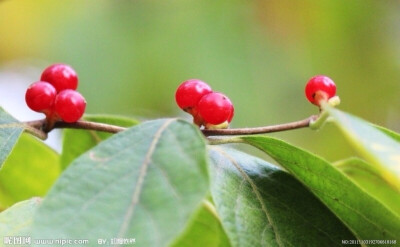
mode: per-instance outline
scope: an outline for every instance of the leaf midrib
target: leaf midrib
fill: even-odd
[[[169,119],[163,123],[154,135],[154,138],[151,143],[147,152],[144,160],[140,167],[140,171],[138,179],[134,187],[135,188],[132,196],[131,203],[126,212],[120,229],[117,236],[120,238],[124,237],[128,229],[129,224],[131,221],[132,217],[140,196],[142,190],[144,179],[147,173],[147,169],[151,161],[151,157],[155,150],[157,144],[160,139],[163,132],[175,119]]]

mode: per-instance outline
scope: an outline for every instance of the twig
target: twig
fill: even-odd
[[[26,128],[27,131],[42,139],[46,139],[47,133],[56,128],[62,128],[83,129],[106,132],[111,133],[118,133],[127,129],[124,127],[101,123],[86,121],[78,121],[74,123],[56,122],[52,128],[46,131],[46,119],[40,120],[25,122]],[[309,127],[312,122],[316,120],[318,116],[314,115],[305,119],[298,121],[287,123],[262,127],[248,128],[224,129],[211,130],[205,129],[201,129],[202,133],[206,136],[215,136],[238,135],[243,135],[260,134],[283,131]]]
[[[308,127],[312,121],[314,121],[319,117],[315,115],[314,115],[302,120],[288,123],[268,126],[251,128],[246,128],[226,129],[208,130],[206,129],[202,130],[203,134],[206,136],[210,136],[233,135],[243,135],[260,134],[283,131]]]
[[[85,129],[99,131],[111,133],[117,133],[125,130],[128,128],[118,126],[101,123],[86,121],[78,121],[74,123],[57,122],[55,123],[54,128],[66,128],[81,129]]]

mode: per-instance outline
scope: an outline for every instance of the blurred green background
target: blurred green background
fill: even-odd
[[[222,91],[230,97],[235,106],[235,117],[231,127],[260,126],[299,120],[319,111],[304,98],[304,85],[309,78],[317,74],[329,75],[336,83],[342,102],[340,108],[375,123],[400,131],[400,14],[400,2],[363,0],[346,1],[316,0],[300,1],[286,0],[254,1],[200,1],[196,0],[178,1],[76,0],[62,1],[40,0],[0,0],[0,72],[27,73],[26,85],[39,79],[41,71],[49,64],[59,62],[70,64],[78,73],[80,80],[79,90],[88,100],[87,113],[108,113],[138,117],[146,119],[179,116],[190,119],[188,115],[180,111],[174,101],[175,90],[182,81],[192,78],[198,78],[207,82],[217,91]],[[331,161],[354,155],[351,149],[335,127],[328,125],[318,132],[306,129],[273,134],[290,142],[317,153]],[[14,81],[3,77],[0,81],[0,85],[8,85]],[[2,86],[0,90],[11,90],[11,86]],[[22,91],[19,102],[24,103]]]

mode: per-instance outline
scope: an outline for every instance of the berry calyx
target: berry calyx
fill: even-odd
[[[229,128],[229,123],[230,122],[226,121],[220,124],[216,125],[215,125],[207,123],[205,125],[205,129],[210,130],[214,130],[225,129]]]
[[[84,98],[80,93],[70,89],[61,91],[56,97],[55,102],[55,111],[58,115],[64,122],[71,123],[78,121],[82,116],[85,110],[86,106],[86,102]]]
[[[229,98],[223,94],[218,92],[214,92],[203,96],[197,105],[198,113],[204,121],[204,125],[210,124],[213,125],[218,125],[227,121],[228,123],[232,120],[234,113],[234,109],[232,104]]]
[[[178,88],[175,94],[176,103],[177,103],[179,107],[185,111],[189,112],[190,114],[194,115],[196,115],[192,112],[194,107],[195,108],[202,97],[212,92],[212,90],[210,86],[206,83],[200,80],[196,79],[189,79],[191,80],[184,81]]]
[[[41,77],[41,81],[44,81],[49,83],[53,85],[57,91],[58,92],[60,92],[67,89],[71,89],[73,90],[77,89],[78,83],[78,78],[76,72],[69,65],[63,64],[53,64],[45,69],[42,74]]]
[[[56,89],[50,84],[46,82],[40,81],[39,81],[30,85],[26,92],[25,96],[25,100],[29,108],[37,112],[43,112],[50,109],[53,105],[57,94]]]
[[[324,101],[328,101],[328,100],[336,95],[336,86],[332,79],[326,76],[322,75],[318,75],[313,77],[307,82],[305,89],[305,93],[307,98],[311,103],[315,105],[320,106],[321,102]]]

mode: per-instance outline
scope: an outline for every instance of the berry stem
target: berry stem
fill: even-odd
[[[318,118],[310,121],[309,126],[311,129],[316,130],[322,127],[326,121],[328,119],[329,115],[326,111],[322,111]]]
[[[302,120],[282,124],[267,126],[251,128],[222,129],[217,129],[213,130],[209,129],[203,129],[201,130],[205,136],[219,136],[242,135],[263,134],[268,133],[277,132],[296,129],[308,127],[319,118],[316,114]],[[46,125],[46,119],[26,122],[28,132],[29,132],[42,139],[46,139],[47,133],[56,128],[62,128],[83,129],[106,132],[111,133],[117,133],[126,130],[126,128],[118,126],[101,123],[86,121],[81,120],[73,123],[59,122],[55,123],[52,129],[48,129],[44,130],[44,126]]]

